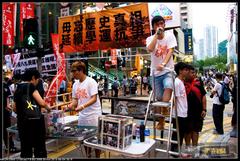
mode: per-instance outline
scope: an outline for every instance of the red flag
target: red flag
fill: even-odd
[[[52,40],[52,42],[54,54],[56,58],[58,68],[57,70],[57,74],[54,78],[49,87],[46,96],[46,102],[50,103],[51,105],[55,101],[56,97],[51,97],[56,95],[58,88],[59,88],[62,81],[66,76],[65,69],[66,66],[65,61],[65,54],[63,53],[59,53],[59,41],[58,34],[51,34]]]
[[[53,101],[54,103],[56,99],[55,95],[56,96],[57,91],[60,86],[62,80],[64,79],[65,75],[65,71],[62,71],[56,75],[52,81],[49,87],[46,95],[46,99],[45,100],[48,104],[53,105]]]
[[[111,57],[112,65],[117,65],[117,55],[116,57],[117,53],[116,55],[116,49],[111,49]]]
[[[33,17],[35,17],[34,12],[34,3],[32,2],[28,2],[30,3],[20,3],[20,40],[23,41],[23,19],[35,18]]]
[[[15,7],[15,3],[3,3],[3,24],[2,29],[3,27],[2,31],[3,37],[3,45],[14,46],[14,17]]]
[[[65,54],[63,53],[59,53],[59,35],[57,34],[53,34],[52,32],[51,36],[52,38],[52,42],[54,54],[56,58],[57,62],[58,70],[59,73],[62,69],[63,70],[65,71],[65,65],[66,67],[65,63],[65,59],[64,61],[65,57]]]

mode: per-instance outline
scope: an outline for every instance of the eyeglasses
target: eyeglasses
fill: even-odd
[[[70,71],[72,72],[72,73],[77,71],[78,70],[74,69]]]

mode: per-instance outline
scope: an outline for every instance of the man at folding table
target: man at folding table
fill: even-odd
[[[73,63],[71,67],[71,71],[73,78],[77,80],[73,85],[72,94],[72,102],[69,107],[73,108],[77,111],[79,111],[79,114],[78,125],[83,126],[98,126],[98,117],[102,115],[100,100],[98,94],[98,85],[96,81],[90,77],[89,78],[86,74],[86,66],[84,62],[80,61],[77,61]],[[100,156],[100,150],[95,149],[96,156],[98,159]],[[85,150],[91,150],[86,148],[85,146]],[[87,156],[90,157],[92,156]]]

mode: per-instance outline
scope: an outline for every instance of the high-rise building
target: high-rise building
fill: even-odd
[[[218,31],[217,27],[211,25],[207,25],[204,29],[204,45],[205,47],[204,52],[205,56],[204,54],[205,59],[207,57],[213,57],[218,55]]]
[[[204,59],[204,39],[200,39],[198,43],[199,51],[198,49],[199,54],[198,52],[198,57],[200,60]]]
[[[179,48],[180,51],[184,53],[185,53],[185,55],[182,59],[186,60],[184,61],[190,60],[191,63],[193,60],[193,47],[192,30],[192,9],[191,4],[187,3],[179,3],[180,12],[180,16],[181,28],[183,34],[179,35],[179,37],[178,39],[180,40],[178,44]],[[189,58],[191,59],[188,59]]]
[[[228,7],[227,21],[229,25],[229,34],[228,38],[227,53],[227,63],[229,66],[229,72],[232,73],[237,71],[237,67],[238,59],[237,60],[238,54],[238,8],[237,3],[233,3],[235,4],[230,4]]]
[[[180,14],[182,22],[182,28],[192,28],[192,9],[191,4],[187,3],[180,3]]]

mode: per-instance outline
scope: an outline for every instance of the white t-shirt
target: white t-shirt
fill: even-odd
[[[161,64],[164,60],[167,54],[169,49],[174,47],[177,46],[177,42],[172,30],[171,32],[170,30],[164,32],[164,38],[161,40],[157,40],[157,42],[155,48],[153,52],[150,52],[151,56],[151,76],[154,69],[155,73],[154,71],[154,76],[159,76],[164,74],[168,72],[168,70],[158,71],[156,69],[157,66]],[[166,65],[166,67],[173,69],[174,69],[174,64],[173,57],[171,57],[169,61]],[[154,36],[154,34],[146,39],[146,46],[148,47],[150,44]]]
[[[227,75],[226,77],[225,75],[224,82],[224,83],[229,84],[230,80]]]
[[[93,95],[98,94],[98,86],[97,82],[93,79],[87,76],[85,80],[83,82],[77,81],[73,84],[72,97],[78,99],[78,106],[83,104],[89,101]],[[83,110],[79,112],[79,125],[97,125],[98,115],[99,117],[102,113],[101,110],[101,106],[100,101],[98,95],[97,96],[97,101],[93,104],[92,105],[87,107]]]
[[[183,82],[178,78],[176,78],[175,81],[175,90],[176,102],[175,107],[177,107],[177,113],[179,117],[183,117],[183,118],[187,117],[188,105],[187,101],[187,97],[185,87]],[[176,116],[175,111],[175,109],[173,109],[173,117],[175,117]]]
[[[213,90],[217,92],[217,93],[214,94],[213,100],[213,104],[221,105],[223,104],[219,101],[219,97],[222,91],[222,85],[221,84],[217,82],[214,87]],[[218,96],[217,94],[218,92]]]

